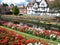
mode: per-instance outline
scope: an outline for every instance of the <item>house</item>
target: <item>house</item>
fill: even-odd
[[[27,14],[32,15],[44,15],[55,16],[59,16],[60,14],[58,11],[53,9],[52,6],[54,5],[55,1],[56,0],[32,0],[32,2],[29,2],[27,6]],[[52,9],[51,10],[51,8],[52,8]]]
[[[19,10],[19,14],[26,14],[27,12],[26,6],[22,5],[24,6],[17,6]],[[12,10],[14,6],[13,4],[9,6],[10,11],[12,12]]]
[[[3,4],[0,4],[0,14],[6,14],[6,13],[11,11],[9,9],[8,6],[3,6]]]
[[[19,8],[19,14],[27,14],[27,11],[26,6],[22,5],[24,6],[17,7]]]
[[[49,8],[46,0],[34,0],[34,2],[29,2],[29,4],[27,6],[27,14],[34,15],[40,15],[47,14],[49,12]]]

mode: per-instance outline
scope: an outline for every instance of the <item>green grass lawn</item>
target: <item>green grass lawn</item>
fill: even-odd
[[[48,43],[53,42],[54,42],[54,45],[57,45],[59,42],[48,39],[46,39],[39,37],[29,34],[21,32],[17,30],[14,30],[15,32],[23,36],[24,37],[26,37],[28,39],[33,39],[31,38],[36,39],[41,39],[43,42],[44,40],[47,41]],[[6,26],[0,26],[0,27],[7,28],[9,30],[13,30],[13,29],[5,27]]]

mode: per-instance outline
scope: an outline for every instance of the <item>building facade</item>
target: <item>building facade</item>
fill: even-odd
[[[19,8],[19,14],[27,14],[27,11],[26,6],[22,5],[24,6],[17,7]]]
[[[27,6],[27,14],[34,15],[46,15],[53,16],[51,15],[55,16],[59,16],[60,14],[57,10],[51,9],[49,8],[54,4],[54,0],[32,0],[32,2],[29,2]]]
[[[46,0],[34,0],[34,2],[30,2],[27,6],[27,14],[38,15],[47,14],[49,12],[49,8]]]
[[[17,6],[19,10],[19,14],[27,14],[27,11],[26,6],[22,5],[23,6]],[[12,4],[9,8],[12,13],[12,10],[14,7]]]
[[[3,6],[3,4],[0,4],[0,14],[6,14],[6,13],[11,11],[9,9],[8,6]]]

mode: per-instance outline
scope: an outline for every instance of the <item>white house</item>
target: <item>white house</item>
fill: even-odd
[[[32,0],[33,1],[28,3],[28,5],[27,5],[27,14],[30,14],[30,15],[49,15],[49,16],[59,16],[60,15],[60,13],[56,10],[54,11],[54,9],[49,9],[49,4],[51,3],[51,1],[53,2],[54,0],[49,0],[49,1],[48,0]],[[49,2],[50,1],[50,2]]]
[[[48,14],[49,10],[48,5],[46,0],[34,0],[34,2],[30,2],[27,6],[27,14],[34,15],[41,15]]]

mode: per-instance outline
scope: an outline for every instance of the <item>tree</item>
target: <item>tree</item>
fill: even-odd
[[[11,4],[9,5],[14,7],[14,4]]]
[[[53,3],[53,5],[52,3],[50,7],[51,9],[60,10],[60,0],[55,0]]]
[[[15,15],[19,14],[19,8],[18,10],[17,6],[14,6],[12,10],[12,13]]]
[[[8,4],[4,3],[3,2],[3,6],[8,6]]]

